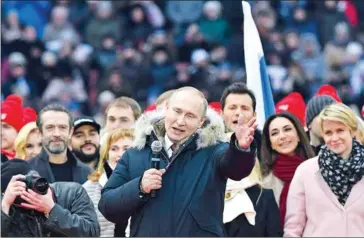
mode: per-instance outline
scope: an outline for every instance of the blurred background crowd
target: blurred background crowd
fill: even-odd
[[[113,1],[84,1],[57,0],[53,1],[2,1],[1,46],[1,100],[12,93],[22,95],[24,104],[38,110],[50,102],[59,102],[66,106],[75,116],[84,115],[94,116],[101,124],[105,108],[114,99],[121,96],[131,96],[144,108],[153,103],[160,94],[167,90],[189,85],[200,89],[210,102],[219,100],[224,88],[236,81],[245,81],[245,70],[243,40],[243,16],[241,2],[229,0],[219,1],[174,1],[166,0],[144,1],[133,0]],[[262,41],[275,102],[296,90],[301,93],[306,103],[323,84],[330,84],[336,88],[343,102],[360,112],[364,101],[364,1],[356,0],[326,1],[293,0],[289,1],[250,1],[253,15]]]

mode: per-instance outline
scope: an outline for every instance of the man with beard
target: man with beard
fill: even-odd
[[[74,120],[73,127],[74,129],[70,145],[72,151],[79,160],[93,168],[95,168],[97,164],[99,158],[100,138],[100,126],[94,119],[90,117],[83,116]]]
[[[64,106],[57,104],[51,104],[44,107],[39,114],[36,122],[42,137],[42,144],[43,148],[41,153],[37,156],[29,160],[29,162],[32,166],[41,176],[46,178],[50,183],[64,181],[76,182],[82,184],[87,180],[87,176],[91,172],[91,168],[78,160],[71,152],[68,148],[70,138],[73,132],[73,122],[71,114]]]

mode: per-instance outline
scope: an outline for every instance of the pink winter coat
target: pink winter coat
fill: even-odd
[[[318,163],[318,156],[304,162],[297,168],[289,190],[287,201],[287,209],[284,228],[284,237],[364,237],[364,178],[354,185],[350,194],[344,206],[341,205],[335,195],[331,190],[320,173]]]

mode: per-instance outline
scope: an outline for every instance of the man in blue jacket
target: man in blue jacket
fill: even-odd
[[[133,147],[125,152],[105,187],[99,205],[99,210],[107,219],[115,223],[125,221],[131,217],[130,236],[147,237],[200,237],[225,236],[222,219],[224,204],[224,196],[227,178],[239,180],[249,175],[254,165],[254,159],[256,152],[255,142],[252,145],[254,132],[256,128],[255,117],[245,124],[243,115],[239,116],[238,124],[232,136],[229,144],[220,142],[224,135],[224,124],[221,117],[207,106],[207,102],[203,94],[195,88],[189,87],[184,87],[175,91],[168,100],[165,112],[156,111],[142,116],[135,125],[135,138]],[[163,146],[161,153],[161,170],[151,169],[151,143],[156,140],[161,141]],[[150,196],[151,190],[158,190],[155,198]]]

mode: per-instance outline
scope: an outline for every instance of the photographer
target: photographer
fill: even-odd
[[[1,164],[1,188],[2,192],[1,209],[1,237],[100,237],[100,229],[94,207],[86,192],[80,184],[69,182],[57,182],[48,186],[46,179],[39,176],[26,161],[18,159],[14,159]]]

